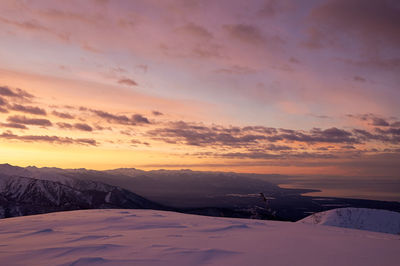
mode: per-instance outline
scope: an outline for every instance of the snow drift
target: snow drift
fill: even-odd
[[[378,232],[394,234],[400,234],[400,213],[383,210],[360,208],[340,208],[314,214],[297,222],[301,223],[323,225],[357,229]]]
[[[241,219],[207,217],[162,211],[146,210],[115,210],[93,210],[62,212],[4,219],[0,221],[0,260],[2,265],[168,265],[308,265],[347,265],[358,266],[383,265],[388,266],[397,265],[400,260],[399,236],[395,235],[327,226],[316,226],[312,224]]]

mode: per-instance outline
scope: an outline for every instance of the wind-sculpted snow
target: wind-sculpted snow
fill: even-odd
[[[357,208],[340,208],[314,214],[299,221],[301,223],[324,225],[356,229],[400,235],[400,213],[384,210]]]
[[[153,210],[115,210],[94,210],[63,212],[5,219],[0,220],[0,264],[9,266],[18,265],[181,265],[279,265],[319,265],[330,266],[344,265],[359,266],[383,265],[388,266],[397,265],[400,258],[400,236],[334,227],[318,226],[298,223],[208,217]]]

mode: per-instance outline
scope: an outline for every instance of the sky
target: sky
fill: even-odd
[[[103,0],[73,1],[37,1],[2,0],[0,6],[0,162],[23,166],[27,165],[101,169],[132,167],[144,169],[174,169],[187,168],[199,170],[294,174],[354,176],[385,176],[400,178],[400,2],[393,0],[320,0],[316,1],[260,0],[165,0],[111,1]]]

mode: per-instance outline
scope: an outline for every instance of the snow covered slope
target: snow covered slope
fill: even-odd
[[[129,191],[113,186],[87,180],[71,180],[70,186],[61,183],[27,177],[9,176],[0,174],[0,218],[11,217],[59,211],[86,209],[109,208],[130,208],[159,209],[166,210],[166,208]]]
[[[308,265],[350,265],[355,266],[384,265],[388,266],[397,265],[400,260],[400,241],[399,236],[387,234],[325,226],[315,226],[310,224],[208,217],[153,210],[83,210],[12,218],[0,220],[0,261],[2,265],[169,265]]]
[[[314,214],[299,221],[297,223],[315,224],[357,229],[364,230],[394,234],[400,234],[400,213],[383,210],[360,208],[340,208]]]

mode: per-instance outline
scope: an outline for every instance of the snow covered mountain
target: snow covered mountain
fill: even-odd
[[[83,210],[13,218],[0,220],[0,261],[2,265],[140,265],[150,266],[157,265],[216,265],[220,266],[227,265],[265,265],[284,266],[288,265],[309,266],[347,266],[397,266],[400,260],[399,236],[395,235],[334,227],[312,225],[314,224],[209,217],[154,210],[115,210]]]
[[[383,210],[360,208],[340,208],[314,214],[297,222],[300,223],[322,225],[350,228],[378,232],[394,234],[400,234],[400,213],[391,211]]]
[[[341,207],[350,207],[385,209],[400,212],[400,202],[385,202],[325,197],[321,198],[302,196],[302,193],[313,191],[308,189],[284,189],[273,183],[282,176],[277,175],[264,175],[244,174],[229,172],[210,172],[185,170],[159,170],[147,171],[131,168],[124,168],[102,171],[83,169],[63,169],[51,167],[19,167],[6,164],[0,164],[0,176],[19,177],[29,178],[42,181],[27,180],[18,182],[27,182],[32,185],[23,185],[25,201],[9,194],[0,193],[0,217],[6,217],[50,211],[95,208],[128,208],[133,205],[135,209],[138,204],[128,204],[122,199],[128,195],[137,194],[153,202],[157,202],[183,212],[187,213],[226,217],[269,219],[297,221],[313,213]],[[119,193],[122,202],[106,202],[107,195],[117,186]],[[52,187],[63,190],[62,194],[54,195]],[[262,192],[268,199],[267,206],[260,194]],[[39,193],[47,196],[33,196]],[[28,188],[36,191],[28,192]]]
[[[132,192],[113,186],[87,180],[81,180],[65,179],[68,185],[57,182],[26,177],[16,176],[11,176],[0,174],[0,218],[3,218],[44,213],[57,211],[87,209],[108,208],[137,208],[166,209],[165,207],[150,201]]]
[[[313,190],[301,189],[282,189],[277,185],[263,179],[257,179],[253,174],[242,174],[227,172],[214,172],[192,171],[187,169],[181,170],[163,170],[145,171],[132,168],[124,168],[102,171],[83,169],[64,169],[48,167],[37,168],[33,166],[25,167],[19,167],[6,164],[0,164],[0,175],[28,177],[36,179],[60,183],[69,187],[76,187],[77,183],[96,184],[102,183],[122,188],[138,194],[152,201],[161,203],[186,212],[209,215],[236,217],[271,217],[270,212],[265,209],[265,204],[258,193],[262,192],[272,199],[295,196]],[[303,210],[296,212],[287,211],[281,204],[277,204],[280,208],[276,213],[285,215],[283,219],[294,219],[294,217],[304,218]],[[291,206],[286,198],[284,202]],[[268,179],[268,175],[264,177]]]
[[[177,193],[192,194],[199,194],[216,193],[224,195],[228,193],[253,193],[260,190],[267,192],[280,194],[284,191],[289,191],[293,194],[308,192],[313,191],[305,189],[299,190],[282,189],[270,182],[263,180],[252,178],[252,175],[224,172],[215,172],[193,171],[187,169],[181,170],[159,170],[145,171],[133,168],[121,168],[112,170],[100,171],[84,169],[64,169],[48,167],[36,168],[38,167],[30,166],[24,168],[5,164],[0,164],[0,174],[11,176],[21,176],[57,182],[66,185],[73,186],[76,180],[90,180],[125,188],[136,192],[138,190],[142,192],[156,191],[156,194],[169,192],[168,195]]]

